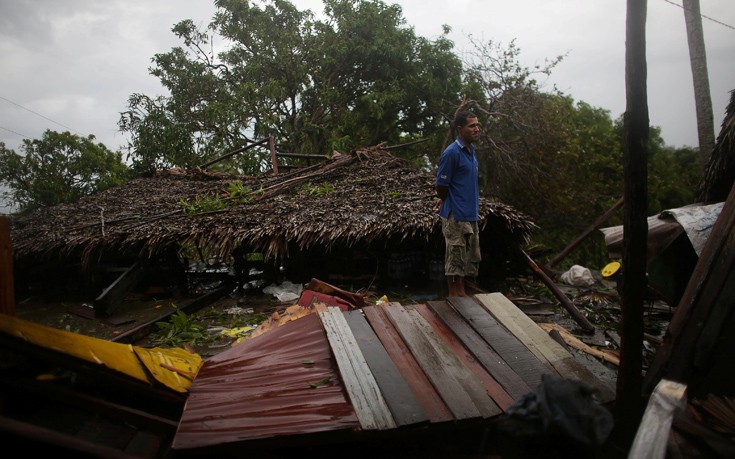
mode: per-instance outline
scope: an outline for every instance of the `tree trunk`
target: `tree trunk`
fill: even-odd
[[[715,142],[714,121],[709,82],[705,47],[699,0],[683,0],[683,5],[686,27],[691,68],[693,80],[700,156],[702,167],[706,164],[713,149]]]
[[[646,290],[647,208],[647,148],[649,133],[649,119],[647,101],[647,74],[645,28],[647,13],[647,0],[627,0],[626,41],[626,111],[624,115],[624,200],[623,277],[620,289],[622,310],[621,362],[618,374],[615,411],[617,431],[617,441],[626,446],[632,443],[643,412],[642,383],[643,313],[643,303]]]

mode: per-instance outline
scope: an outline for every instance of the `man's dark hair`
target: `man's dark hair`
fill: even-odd
[[[453,124],[455,129],[466,126],[468,118],[478,118],[472,111],[468,110],[461,110],[456,113]]]

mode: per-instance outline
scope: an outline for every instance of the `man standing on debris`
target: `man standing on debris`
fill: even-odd
[[[442,220],[442,229],[446,244],[445,255],[445,272],[449,287],[448,296],[467,296],[465,292],[465,278],[477,276],[481,257],[480,253],[478,224],[479,216],[479,193],[478,164],[474,144],[479,140],[480,128],[477,116],[470,111],[460,109],[455,116],[453,124],[457,134],[456,140],[445,149],[440,158],[435,185],[439,200],[436,205]]]

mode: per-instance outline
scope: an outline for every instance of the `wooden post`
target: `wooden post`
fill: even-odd
[[[276,152],[275,147],[274,140],[272,136],[269,136],[268,141],[268,145],[270,150],[273,168],[273,171],[274,175],[278,175],[278,168]]]
[[[621,361],[618,373],[615,411],[618,441],[621,447],[631,444],[642,416],[644,405],[642,393],[643,307],[647,286],[646,272],[647,252],[647,147],[649,135],[649,119],[647,101],[647,66],[646,61],[645,30],[647,15],[647,0],[627,0],[626,37],[626,111],[624,115],[624,195],[625,199],[623,252],[622,263],[624,267],[621,289],[622,322],[621,335]]]
[[[12,256],[12,245],[10,235],[9,219],[5,216],[0,216],[0,309],[0,313],[15,316],[15,310],[14,283]]]

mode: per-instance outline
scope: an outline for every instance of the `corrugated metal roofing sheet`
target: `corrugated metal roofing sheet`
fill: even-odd
[[[238,345],[205,361],[192,387],[173,445],[174,449],[185,449],[224,444],[267,437],[303,434],[328,430],[351,429],[360,425],[345,392],[319,317],[313,313]]]
[[[242,343],[206,361],[193,384],[173,445],[175,450],[202,451],[209,447],[236,447],[249,440],[292,437],[319,432],[340,432],[383,431],[467,420],[491,419],[505,412],[513,401],[537,386],[543,374],[553,374],[581,381],[598,389],[603,403],[611,401],[614,393],[501,294],[487,294],[469,298],[451,298],[447,301],[431,301],[424,305],[403,306],[397,303],[386,303],[346,312],[334,307],[304,317]]]

